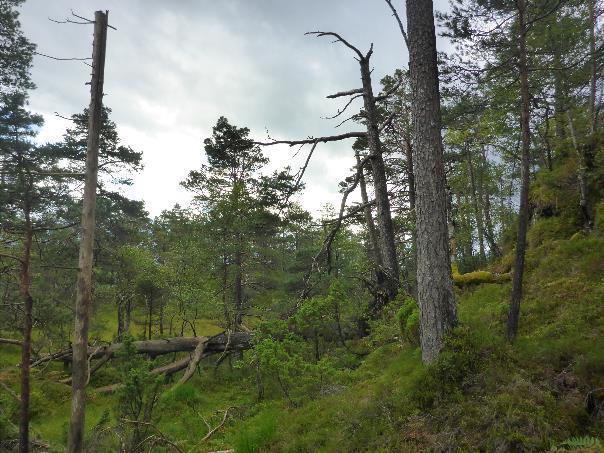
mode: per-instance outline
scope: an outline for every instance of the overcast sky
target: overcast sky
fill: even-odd
[[[358,65],[349,50],[326,39],[304,36],[304,32],[318,30],[338,32],[363,51],[374,42],[373,75],[376,90],[382,77],[407,64],[407,56],[398,27],[383,0],[27,0],[21,10],[21,22],[26,35],[38,45],[39,52],[59,57],[87,57],[91,55],[92,25],[59,25],[48,20],[68,17],[72,8],[79,15],[92,18],[96,9],[109,10],[109,22],[118,29],[108,31],[104,103],[113,110],[112,117],[125,144],[144,152],[144,170],[134,177],[134,186],[126,191],[129,196],[144,200],[151,214],[156,215],[178,203],[186,206],[191,196],[178,185],[191,169],[198,168],[203,159],[202,140],[209,136],[218,117],[224,114],[234,125],[249,127],[256,138],[266,138],[266,128],[274,138],[292,139],[339,133],[337,121],[321,119],[335,113],[340,103],[325,99],[325,95],[361,86]],[[54,111],[64,116],[80,112],[88,105],[90,69],[79,61],[59,62],[39,56],[34,59],[33,78],[37,86],[30,99],[30,110],[43,114],[46,123],[39,137],[41,141],[59,140],[69,122],[55,116]],[[348,175],[354,159],[351,150],[352,141],[319,145],[304,179],[306,190],[300,201],[305,208],[316,214],[326,202],[339,206],[338,182]],[[303,163],[304,151],[294,158],[295,148],[267,148],[272,170],[290,164],[295,170]],[[435,9],[446,8],[446,0],[435,0]],[[404,1],[395,1],[402,13]]]

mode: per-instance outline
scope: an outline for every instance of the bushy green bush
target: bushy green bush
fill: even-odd
[[[399,324],[400,332],[405,341],[412,345],[419,345],[419,309],[416,301],[410,297],[406,297],[403,303],[397,312],[397,319]]]
[[[481,347],[476,336],[472,335],[468,328],[459,327],[450,332],[445,341],[445,346],[434,363],[425,368],[422,376],[414,382],[410,397],[420,410],[428,410],[438,403],[444,401],[459,400],[464,390],[481,366]]]

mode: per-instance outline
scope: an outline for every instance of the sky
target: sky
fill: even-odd
[[[122,142],[143,153],[144,171],[133,176],[134,184],[124,190],[126,195],[143,201],[152,216],[177,204],[187,206],[192,196],[178,184],[204,161],[202,141],[209,136],[219,116],[226,116],[233,125],[249,127],[254,139],[265,140],[268,132],[272,138],[297,139],[337,134],[359,128],[353,124],[334,128],[339,121],[323,119],[336,113],[343,101],[326,100],[328,94],[360,87],[360,73],[351,51],[327,38],[305,37],[305,32],[318,30],[337,32],[364,52],[374,43],[372,60],[374,88],[379,91],[379,79],[407,65],[407,51],[394,18],[384,0],[27,0],[21,9],[22,28],[30,40],[37,44],[38,52],[58,57],[90,57],[92,49],[92,25],[56,24],[48,19],[62,20],[71,15],[71,10],[81,16],[92,18],[95,10],[109,10],[109,23],[118,29],[108,33],[104,93],[104,104],[111,108]],[[37,88],[30,94],[30,109],[45,116],[45,125],[39,135],[39,142],[58,141],[70,122],[55,115],[67,117],[84,109],[89,103],[90,68],[78,61],[57,61],[36,55],[32,75]],[[304,177],[306,188],[299,200],[303,207],[317,215],[327,202],[339,207],[338,183],[350,174],[354,159],[350,141],[319,145]],[[271,171],[290,165],[296,171],[304,162],[306,150],[296,154],[297,148],[274,146],[266,149]],[[404,1],[394,0],[404,21]],[[435,9],[445,9],[447,0],[435,0]],[[439,51],[447,44],[439,40]]]

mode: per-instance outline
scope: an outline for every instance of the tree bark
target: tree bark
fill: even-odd
[[[414,150],[413,154],[416,194],[417,252],[418,301],[420,308],[420,325],[422,358],[425,363],[433,362],[442,348],[446,332],[457,324],[455,301],[452,284],[447,222],[447,201],[441,128],[440,102],[435,30],[432,1],[407,0],[407,26],[409,41],[409,63],[412,98],[413,136]]]
[[[85,390],[88,373],[87,353],[89,316],[92,288],[92,274],[98,164],[98,156],[101,120],[108,14],[101,11],[95,11],[91,96],[89,109],[89,123],[86,164],[86,177],[82,210],[81,236],[80,241],[79,268],[76,291],[75,321],[73,343],[74,352],[73,357],[72,399],[70,425],[68,440],[68,453],[80,453],[83,449],[85,418]]]
[[[236,329],[240,327],[242,323],[243,317],[243,294],[242,271],[242,254],[240,250],[236,250],[234,260],[235,270],[234,293],[235,317],[235,325],[234,323]]]
[[[380,251],[384,265],[384,271],[386,275],[386,289],[388,296],[388,300],[393,300],[399,289],[399,268],[395,242],[394,230],[391,213],[385,169],[382,152],[381,142],[379,136],[379,124],[377,111],[371,83],[370,57],[371,51],[359,61],[363,88],[364,112],[367,125],[367,136],[376,202],[376,216],[378,231],[378,238],[380,242]]]
[[[590,63],[590,88],[588,104],[588,110],[590,133],[593,134],[596,130],[597,126],[596,103],[597,79],[598,65],[596,51],[596,14],[595,10],[596,4],[596,0],[588,0],[589,22],[589,41]]]
[[[20,290],[24,305],[23,336],[21,355],[21,384],[20,407],[19,440],[19,451],[22,453],[28,453],[30,444],[29,439],[29,411],[30,389],[30,364],[33,299],[30,293],[30,264],[33,235],[28,197],[29,199],[29,193],[26,197],[24,212],[25,216],[25,232],[23,244],[24,248],[21,261],[20,284]]]
[[[529,208],[528,203],[530,179],[530,147],[531,143],[530,120],[530,98],[526,41],[526,0],[517,0],[518,16],[518,67],[520,82],[521,120],[521,185],[518,230],[510,307],[508,316],[507,329],[507,337],[509,341],[514,341],[517,335],[518,330],[520,307],[522,297],[523,277],[525,263],[526,241],[529,217]]]
[[[485,191],[483,186],[482,192],[484,201],[483,205],[485,224],[485,236],[489,245],[490,252],[493,256],[498,257],[502,256],[501,250],[496,242],[492,218],[491,217],[491,199],[488,187]],[[485,147],[482,147],[481,155],[482,159],[482,173],[488,170],[488,162]]]
[[[378,317],[382,307],[388,302],[388,294],[382,294],[385,281],[384,268],[384,264],[377,233],[367,193],[366,182],[364,168],[361,168],[361,161],[358,151],[355,155],[357,163],[357,170],[359,173],[359,181],[361,192],[361,200],[364,206],[364,215],[368,233],[370,246],[370,255],[375,267],[375,274],[377,291],[375,292],[373,300],[369,309],[369,315],[374,319]]]
[[[151,291],[151,294],[147,296],[147,303],[148,313],[147,326],[148,330],[147,339],[150,340],[152,339],[152,331],[153,309],[153,295]]]
[[[470,178],[471,193],[472,197],[472,202],[476,219],[477,232],[479,249],[479,256],[480,264],[483,265],[486,261],[486,256],[484,242],[484,223],[479,200],[476,180],[472,158],[471,147],[467,144],[467,148],[466,155]]]
[[[407,177],[409,196],[409,206],[412,223],[411,235],[412,243],[412,267],[411,271],[416,276],[417,270],[417,240],[416,217],[416,204],[415,181],[413,162],[413,148],[411,140],[409,136],[406,133],[403,139],[405,156],[407,165]],[[414,281],[409,281],[409,293],[417,300],[417,283]]]
[[[586,151],[585,146],[580,146],[578,142],[577,136],[570,110],[567,110],[567,115],[573,146],[577,155],[578,163],[577,177],[579,189],[579,205],[583,221],[583,231],[588,232],[591,230],[593,222],[591,215],[588,198],[587,175],[587,166],[585,153]]]

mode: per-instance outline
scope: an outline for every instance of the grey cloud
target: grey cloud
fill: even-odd
[[[378,0],[254,0],[183,0],[179,1],[143,0],[28,0],[21,11],[24,30],[39,47],[39,51],[59,56],[89,56],[91,47],[91,27],[59,25],[47,21],[47,17],[62,18],[72,9],[91,17],[95,9],[110,9],[110,22],[119,29],[109,34],[106,79],[106,104],[113,109],[113,116],[129,145],[144,150],[148,173],[137,178],[134,194],[144,198],[152,214],[168,207],[184,195],[177,185],[188,170],[200,165],[201,139],[209,134],[218,115],[228,116],[235,124],[249,126],[256,137],[264,138],[266,126],[274,137],[293,138],[334,133],[335,122],[320,119],[334,113],[340,104],[324,99],[328,93],[359,86],[358,68],[349,50],[328,40],[305,36],[305,32],[319,29],[337,31],[364,50],[374,43],[374,76],[376,88],[381,77],[406,64],[406,53],[398,29],[385,4]],[[89,79],[89,68],[77,62],[60,63],[37,56],[33,73],[38,88],[31,96],[31,108],[48,116],[57,111],[65,115],[81,111],[88,102],[88,90],[83,83]],[[313,200],[317,193],[337,198],[337,178],[344,178],[353,162],[349,142],[324,146],[318,151],[306,177],[307,193],[304,205],[317,212],[325,200]],[[293,149],[283,148],[268,152],[278,162],[297,163],[304,155],[292,160]],[[327,173],[325,165],[338,165]],[[52,127],[57,128],[59,123],[52,121]]]

